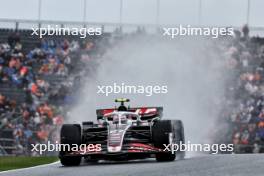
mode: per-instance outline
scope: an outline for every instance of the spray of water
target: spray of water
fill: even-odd
[[[166,39],[153,36],[136,36],[124,39],[106,53],[99,61],[99,67],[93,78],[87,78],[86,84],[82,89],[82,95],[79,102],[73,109],[70,121],[81,121],[96,120],[95,109],[98,108],[115,107],[114,99],[122,97],[131,98],[130,106],[164,106],[164,118],[175,119],[180,119],[184,122],[187,139],[194,143],[204,143],[219,114],[219,107],[216,107],[215,100],[219,99],[223,96],[225,84],[223,77],[224,77],[223,60],[214,48],[213,39],[190,38]],[[128,85],[168,85],[168,94],[155,94],[151,96],[147,96],[144,94],[110,94],[108,97],[103,94],[97,94],[97,85],[113,85],[114,82],[118,84],[124,83]]]

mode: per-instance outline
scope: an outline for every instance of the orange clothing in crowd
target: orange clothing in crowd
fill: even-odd
[[[45,64],[40,68],[39,73],[48,73],[49,71],[49,65],[47,64]]]
[[[37,94],[38,92],[38,88],[36,84],[34,82],[31,87],[31,91],[33,94]]]
[[[38,109],[39,113],[42,115],[46,115],[49,117],[47,118],[52,118],[53,117],[53,113],[52,108],[47,105],[42,105],[44,106],[40,106]]]
[[[42,131],[38,131],[37,134],[38,138],[42,140],[47,140],[48,138],[48,131],[40,130]]]

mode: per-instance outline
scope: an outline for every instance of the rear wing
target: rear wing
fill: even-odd
[[[153,119],[151,118],[160,117],[161,119],[163,111],[163,107],[136,107],[134,108],[128,108],[128,112],[132,112],[136,113],[141,116],[141,119],[144,120]],[[101,120],[105,114],[111,113],[118,110],[115,108],[111,108],[109,109],[97,109],[96,112],[97,116],[97,120]]]

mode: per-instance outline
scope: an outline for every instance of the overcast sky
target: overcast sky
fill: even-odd
[[[207,25],[233,25],[240,26],[246,22],[247,0],[202,0],[202,24]],[[198,24],[199,0],[160,0],[160,23],[167,24]],[[50,20],[82,21],[83,17],[83,8],[84,0],[42,0],[41,19]],[[123,22],[130,23],[155,23],[156,19],[157,0],[123,0]],[[119,7],[120,0],[87,0],[86,7],[87,5],[87,13],[86,17],[87,21],[100,22],[119,22]],[[0,18],[32,19],[38,19],[38,0],[1,0],[0,13]],[[264,0],[251,0],[251,6],[250,25],[255,26],[264,26]]]

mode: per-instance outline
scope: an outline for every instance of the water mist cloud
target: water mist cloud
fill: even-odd
[[[164,118],[176,119],[180,119],[185,123],[186,136],[187,140],[194,142],[205,142],[208,135],[208,130],[213,126],[214,122],[218,115],[218,107],[214,107],[215,100],[222,97],[224,93],[224,78],[223,60],[214,49],[212,39],[184,38],[173,40],[151,36],[139,36],[124,39],[105,54],[99,61],[99,67],[93,78],[87,78],[86,83],[82,90],[82,95],[79,102],[73,109],[70,120],[75,121],[96,120],[96,116],[95,112],[96,108],[107,108],[116,106],[113,99],[123,97],[128,98],[132,101],[128,104],[132,106],[164,106]],[[96,93],[98,85],[111,85],[115,83],[119,84],[123,83],[131,85],[166,85],[168,89],[168,93],[164,94],[155,94],[151,96],[147,96],[140,94],[112,94],[108,96]]]

